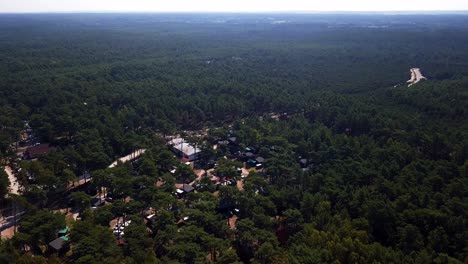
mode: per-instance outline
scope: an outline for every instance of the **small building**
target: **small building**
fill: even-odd
[[[45,155],[54,149],[47,143],[43,144],[40,144],[33,146],[27,148],[23,155],[24,159],[34,159]]]
[[[194,187],[189,184],[183,184],[181,188],[176,189],[176,193],[175,193],[178,198],[182,198],[183,197],[189,193],[194,191],[195,189]]]
[[[262,157],[258,157],[255,159],[257,163],[264,163],[265,159]]]
[[[194,191],[195,188],[192,186],[188,184],[184,184],[182,189],[185,193],[189,193],[193,191]]]
[[[48,244],[50,252],[51,251],[59,254],[63,254],[68,251],[69,247],[69,238],[66,236],[62,236],[52,241]]]
[[[188,161],[192,161],[197,160],[201,151],[199,148],[192,146],[192,145],[181,138],[175,138],[169,142],[169,145],[171,145],[173,150],[179,157],[184,158]]]
[[[101,198],[97,197],[92,199],[91,200],[91,207],[94,208],[101,206],[105,204],[105,200]]]

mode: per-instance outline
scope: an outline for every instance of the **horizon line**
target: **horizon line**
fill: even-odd
[[[40,11],[4,12],[0,11],[0,14],[123,14],[127,13],[134,14],[204,14],[208,13],[213,14],[270,14],[274,13],[279,14],[341,14],[345,13],[356,14],[374,13],[387,14],[397,14],[420,13],[433,14],[437,13],[452,14],[468,13],[468,9],[464,10],[299,10],[283,10],[277,11],[257,10],[247,11],[243,10],[235,11],[225,10],[215,11],[211,10],[203,11],[204,10],[196,11],[192,11],[176,10],[172,11],[168,10],[143,11],[131,10],[87,10],[65,11]]]

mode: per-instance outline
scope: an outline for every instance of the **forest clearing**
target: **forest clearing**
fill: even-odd
[[[427,80],[427,78],[422,75],[420,68],[413,68],[411,69],[410,70],[411,76],[410,80],[407,81],[408,85],[408,87],[410,87],[415,84],[416,84],[422,80]]]

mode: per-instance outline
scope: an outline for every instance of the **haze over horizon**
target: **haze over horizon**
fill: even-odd
[[[387,1],[355,0],[357,1],[331,0],[321,3],[304,0],[276,1],[260,0],[243,0],[231,1],[201,0],[197,1],[177,0],[169,1],[149,0],[136,0],[132,1],[124,0],[82,0],[78,1],[74,0],[44,0],[40,1],[32,0],[14,0],[16,1],[0,2],[0,13],[25,13],[48,12],[331,12],[335,11],[339,12],[343,11],[356,12],[361,11],[365,12],[374,11],[380,12],[429,11],[461,11],[468,10],[468,1],[460,0],[451,0],[443,1],[433,0],[408,2],[403,0]]]

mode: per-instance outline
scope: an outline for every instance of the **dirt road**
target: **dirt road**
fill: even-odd
[[[4,169],[8,176],[10,183],[10,188],[9,186],[10,191],[9,192],[13,194],[19,194],[19,185],[16,178],[13,173],[12,169],[8,166],[4,166],[6,167]]]
[[[406,82],[409,83],[408,87],[409,87],[419,82],[424,79],[427,80],[427,78],[422,75],[420,68],[412,68],[411,70],[410,68],[411,78],[411,79]]]
[[[110,165],[107,167],[112,168],[118,165],[119,161],[122,163],[123,163],[136,159],[144,153],[145,153],[146,149],[140,149],[133,152],[126,156],[122,157],[115,161]]]

